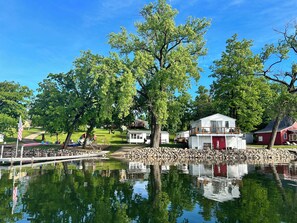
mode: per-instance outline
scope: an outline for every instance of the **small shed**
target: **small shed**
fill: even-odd
[[[151,131],[149,130],[128,130],[127,133],[127,142],[130,144],[134,144],[132,143],[138,144],[142,144],[140,143],[150,144],[151,136]],[[169,143],[169,133],[166,131],[161,131],[160,143],[163,144]]]
[[[279,125],[274,145],[281,145],[286,143],[287,142],[297,142],[297,122],[292,118],[287,116],[282,119],[282,120]],[[255,132],[256,140],[257,140],[257,144],[266,145],[268,144],[272,133],[273,126],[275,121],[271,121],[266,127],[262,129]]]
[[[174,142],[187,142],[190,135],[190,131],[189,130],[187,131],[183,131],[177,132],[174,140],[176,141]]]

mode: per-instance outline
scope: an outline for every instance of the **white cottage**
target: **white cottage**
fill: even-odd
[[[151,131],[149,130],[128,130],[127,135],[127,142],[131,144],[133,143],[138,144],[144,143],[148,144],[150,143],[150,139]],[[169,143],[169,133],[166,131],[161,131],[161,139],[160,143],[163,144]]]
[[[246,149],[246,141],[239,129],[236,126],[236,120],[230,117],[220,114],[216,114],[200,119],[191,123],[191,127],[189,141],[189,148],[204,149],[204,148],[219,149],[219,150],[226,149]]]

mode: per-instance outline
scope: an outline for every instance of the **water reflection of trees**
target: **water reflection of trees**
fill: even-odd
[[[23,198],[23,202],[25,209],[24,211],[28,213],[33,222],[119,222],[130,222],[126,212],[129,202],[130,201],[125,199],[132,196],[132,187],[127,183],[121,183],[112,177],[103,177],[99,174],[88,171],[71,170],[72,174],[66,174],[62,171],[58,171],[50,170],[45,174],[31,180],[27,191]]]
[[[17,213],[13,215],[12,216],[11,211],[13,207],[12,197],[13,189],[12,187],[13,183],[13,178],[12,180],[10,176],[9,178],[9,172],[5,172],[0,174],[0,203],[0,222],[10,223],[11,222],[15,222],[21,219],[22,217],[23,216],[19,213]]]
[[[205,221],[226,222],[297,222],[297,195],[296,188],[283,184],[283,191],[281,192],[272,175],[268,176],[259,171],[245,176],[240,185],[240,198],[221,203],[205,198],[199,188],[195,187],[196,178],[188,174],[182,174],[177,167],[172,167],[163,174],[160,166],[151,166],[147,187],[148,197],[133,193],[133,182],[121,179],[121,171],[89,171],[82,162],[83,170],[73,169],[66,165],[57,165],[55,170],[48,170],[36,171],[35,174],[41,174],[37,177],[33,177],[29,180],[27,189],[21,197],[22,209],[17,214],[11,215],[12,182],[7,173],[0,178],[0,222],[14,222],[22,218],[22,212],[27,214],[31,222],[132,222],[148,222],[159,223],[190,222],[184,211],[192,212],[192,215],[201,218]]]

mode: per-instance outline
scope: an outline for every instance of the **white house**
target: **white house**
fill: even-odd
[[[190,135],[190,131],[189,130],[187,131],[183,131],[177,132],[175,137],[175,141],[180,142],[187,142]]]
[[[191,123],[191,127],[189,141],[189,148],[204,149],[204,148],[219,149],[219,150],[224,149],[246,149],[246,141],[243,135],[240,131],[236,126],[236,120],[230,117],[220,114],[215,114],[210,116],[200,119]]]
[[[150,139],[151,131],[149,130],[128,130],[127,135],[127,142],[131,144],[134,143],[138,144],[139,143],[144,143],[148,144],[150,143]],[[169,143],[169,133],[166,131],[161,131],[161,139],[160,143],[163,144]]]

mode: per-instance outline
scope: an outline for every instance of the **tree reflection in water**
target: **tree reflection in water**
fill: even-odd
[[[26,220],[30,222],[135,222],[153,223],[194,222],[200,221],[209,222],[297,222],[297,202],[296,181],[288,178],[287,174],[297,173],[296,166],[265,166],[250,166],[248,175],[243,167],[233,166],[198,165],[165,167],[163,166],[142,166],[142,172],[123,170],[111,170],[103,165],[101,169],[91,168],[87,162],[83,161],[78,168],[66,163],[53,166],[45,166],[40,169],[25,169],[28,175],[22,182],[18,181],[19,193],[18,202],[13,214],[10,213],[13,206],[12,198],[13,178],[8,176],[13,172],[2,171],[0,182],[0,222],[15,222],[19,220]],[[147,195],[136,193],[135,186],[139,181],[148,183],[146,187]]]

